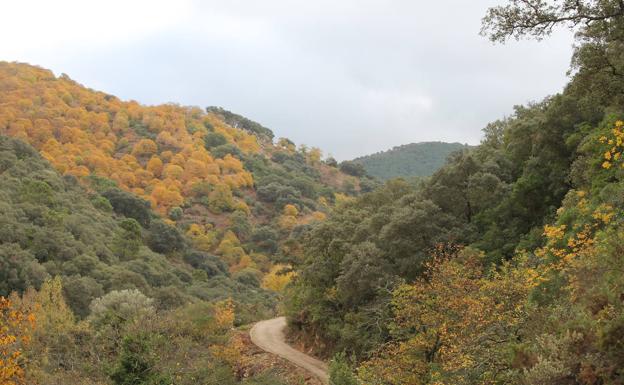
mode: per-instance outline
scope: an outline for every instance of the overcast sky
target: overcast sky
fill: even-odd
[[[527,103],[560,91],[567,79],[572,40],[570,33],[562,31],[542,42],[510,42],[505,45],[494,45],[479,35],[480,21],[487,8],[505,0],[203,0],[119,0],[95,1],[73,0],[40,1],[22,0],[3,3],[0,30],[0,60],[28,62],[65,74],[89,87],[149,105],[170,102],[201,106],[218,105],[253,119],[298,143],[316,146],[342,160],[412,142],[438,140],[478,144],[484,124],[511,113],[513,105]]]

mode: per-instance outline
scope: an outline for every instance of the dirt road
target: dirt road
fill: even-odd
[[[329,384],[328,370],[327,365],[323,362],[312,357],[293,348],[285,342],[284,330],[286,326],[286,317],[280,317],[272,319],[258,322],[252,328],[250,332],[250,336],[253,343],[267,352],[275,354],[307,370],[325,383]]]

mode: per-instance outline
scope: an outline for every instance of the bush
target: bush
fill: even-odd
[[[233,278],[237,281],[247,286],[260,287],[260,278],[261,272],[255,269],[247,268],[233,274]]]
[[[116,364],[111,372],[110,377],[116,385],[167,385],[172,384],[172,380],[166,375],[158,372],[156,362],[157,352],[152,351],[152,337],[147,334],[141,334],[134,336],[128,336],[124,337],[121,348],[121,352],[119,356]]]
[[[174,221],[178,221],[178,220],[182,219],[183,215],[183,210],[179,207],[173,207],[169,212],[169,218]]]
[[[91,323],[96,326],[109,325],[117,325],[135,320],[147,315],[154,313],[154,300],[146,296],[136,289],[128,290],[112,291],[105,295],[92,301],[90,307],[91,313],[89,318]]]
[[[266,252],[271,254],[276,252],[278,247],[278,233],[272,228],[268,226],[263,226],[256,229],[253,233],[251,237],[251,241],[255,250],[260,251]]]
[[[341,162],[339,167],[341,171],[349,175],[360,177],[366,175],[366,171],[362,165],[354,162],[352,161],[344,161],[342,162]]]
[[[128,260],[135,257],[143,243],[142,239],[141,228],[139,224],[135,219],[128,218],[121,221],[119,227],[116,231],[112,244],[112,251],[122,260]]]
[[[103,292],[102,285],[100,284],[94,279],[88,276],[72,275],[63,279],[63,292],[66,299],[67,303],[75,314],[80,318],[84,318],[89,315],[90,305],[94,299],[102,296]]]
[[[242,158],[242,153],[238,147],[232,144],[224,144],[210,149],[212,156],[216,158],[223,158],[229,154],[237,158]]]
[[[94,198],[93,197],[92,202],[93,206],[99,210],[106,212],[110,212],[114,210],[110,202],[105,197],[101,196],[98,196]]]
[[[190,265],[195,268],[203,271],[207,273],[207,278],[213,277],[217,275],[223,275],[227,274],[228,270],[226,265],[221,259],[216,256],[209,254],[193,250],[185,254],[184,259]]]
[[[204,143],[205,147],[209,150],[215,147],[217,147],[223,145],[227,143],[227,139],[222,134],[215,132],[210,132],[204,136]]]
[[[102,195],[107,198],[112,206],[114,211],[129,218],[133,218],[143,226],[147,228],[150,224],[150,203],[130,193],[117,189],[111,189],[104,192]]]
[[[147,241],[150,248],[151,249],[156,252],[165,254],[184,250],[186,245],[184,238],[176,228],[171,226],[160,220],[157,220],[152,223],[149,229],[149,235]]]
[[[358,385],[358,382],[352,371],[349,366],[348,361],[344,353],[337,353],[334,357],[330,363],[329,368],[330,381],[330,385]]]

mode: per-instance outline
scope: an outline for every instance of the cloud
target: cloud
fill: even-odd
[[[477,143],[484,124],[511,112],[512,106],[558,92],[565,83],[572,37],[564,31],[541,43],[527,42],[493,45],[478,35],[481,17],[496,0],[442,0],[434,2],[399,0],[318,0],[313,2],[297,0],[121,1],[84,1],[64,0],[52,2],[28,0],[6,4],[2,12],[7,22],[0,24],[0,36],[12,36],[0,45],[0,59],[32,62],[67,74],[88,86],[151,105],[171,101],[199,106],[219,105],[245,115],[272,128],[278,135],[321,148],[342,160],[404,143],[426,140],[443,140]]]
[[[159,30],[178,25],[182,21],[191,17],[192,3],[186,0],[167,1],[163,0],[141,0],[125,1],[121,0],[93,1],[68,0],[52,1],[20,0],[18,1],[4,2],[2,12],[3,18],[0,24],[0,35],[12,37],[2,42],[1,54],[7,56],[26,54],[34,50],[43,50],[50,51],[68,46],[83,47],[112,45],[140,39],[149,36]]]

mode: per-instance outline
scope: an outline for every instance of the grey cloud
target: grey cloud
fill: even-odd
[[[65,72],[87,85],[122,97],[152,104],[171,101],[199,106],[219,105],[245,115],[300,143],[316,146],[342,160],[404,143],[426,140],[442,140],[478,143],[483,125],[511,112],[513,105],[535,100],[559,91],[565,82],[571,47],[571,34],[562,32],[543,42],[513,42],[498,47],[479,36],[480,18],[493,0],[393,1],[304,1],[268,0],[263,2],[234,0],[197,2],[192,19],[139,41],[90,49],[66,47],[62,52],[31,54],[32,59],[12,58],[8,60],[32,60],[57,72]]]

